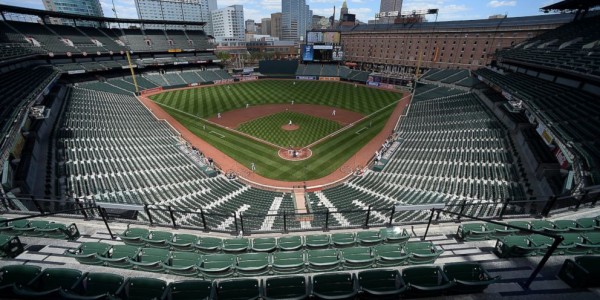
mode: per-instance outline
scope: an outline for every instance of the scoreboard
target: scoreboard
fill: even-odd
[[[302,45],[302,54],[301,52],[302,61],[307,62],[336,62],[343,61],[344,57],[344,53],[341,44],[341,33],[338,31],[309,31],[307,34],[306,44]]]

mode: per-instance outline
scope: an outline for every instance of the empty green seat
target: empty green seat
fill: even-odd
[[[13,290],[13,286],[21,287],[27,284],[42,272],[41,267],[32,265],[7,265],[0,268],[0,293],[5,296],[7,296],[11,294]]]
[[[559,233],[563,238],[563,240],[559,246],[557,250],[558,254],[582,255],[583,254],[593,253],[597,248],[591,245],[585,245],[585,241],[583,237],[577,232],[570,232],[566,233]]]
[[[308,296],[308,290],[305,277],[303,276],[292,276],[288,277],[272,277],[265,279],[264,283],[261,284],[263,297],[265,299],[276,299],[299,300],[306,299]]]
[[[221,238],[211,237],[199,237],[196,244],[194,244],[194,246],[199,252],[204,253],[213,253],[221,251],[221,250],[223,246],[223,241]]]
[[[14,236],[10,235],[0,234],[0,257],[15,257],[24,251],[23,246],[18,236]]]
[[[42,236],[50,238],[55,238],[73,240],[77,239],[80,235],[78,228],[74,223],[67,225],[60,223],[49,223],[46,227],[42,228],[36,228],[35,231],[39,232]]]
[[[361,232],[357,232],[356,237],[357,242],[361,245],[367,246],[374,245],[381,243],[383,239],[380,235],[380,233],[376,231],[359,231]]]
[[[254,238],[252,241],[252,251],[261,252],[273,252],[277,247],[277,242],[275,238]]]
[[[269,253],[244,253],[238,255],[237,258],[238,262],[237,263],[236,270],[240,275],[247,276],[254,276],[265,275],[269,273]]]
[[[245,252],[250,248],[249,239],[247,238],[233,238],[231,239],[227,239],[223,240],[223,246],[222,250],[225,252],[232,253],[236,253]]]
[[[194,276],[198,275],[198,268],[202,261],[202,257],[200,254],[192,252],[177,252],[173,251],[168,264],[163,265],[163,266],[167,273],[173,274],[181,276]]]
[[[337,270],[340,263],[338,251],[337,249],[318,249],[314,250],[307,250],[307,261],[309,270],[314,271],[330,271]]]
[[[398,270],[367,270],[358,273],[358,282],[359,290],[370,298],[391,297],[396,298],[407,289],[407,287],[404,282],[401,275]]]
[[[52,298],[57,297],[60,289],[69,289],[75,285],[82,277],[83,275],[81,271],[72,269],[56,268],[47,268],[41,273],[26,285],[22,286],[16,286],[13,290],[16,295],[20,297],[35,298]]]
[[[335,233],[331,235],[331,241],[334,246],[339,248],[344,247],[350,247],[354,246],[356,242],[354,233]]]
[[[537,234],[532,234],[526,237],[528,238],[531,243],[531,245],[536,247],[538,248],[537,253],[543,255],[552,244],[553,244],[554,240],[553,238]]]
[[[12,228],[12,227],[7,220],[9,220],[8,219],[0,217],[0,232],[8,232],[13,229]]]
[[[585,247],[587,247],[595,253],[600,253],[600,232],[586,232],[582,234],[582,236],[584,240]]]
[[[312,249],[327,248],[329,247],[331,242],[330,237],[329,235],[309,235],[305,237],[305,244],[307,248]]]
[[[526,256],[535,255],[540,248],[532,244],[526,237],[520,236],[507,236],[497,240],[494,251],[498,256],[502,258],[515,257],[521,257]]]
[[[356,295],[358,291],[358,285],[355,275],[348,273],[331,273],[327,274],[319,274],[312,277],[311,284],[311,296],[321,299],[353,299]]]
[[[457,293],[476,293],[481,292],[491,284],[496,282],[501,278],[498,276],[493,278],[479,263],[463,262],[458,263],[446,263],[442,269],[449,280],[454,282],[455,284],[452,288],[453,291]]]
[[[102,260],[105,266],[120,268],[132,268],[131,260],[136,259],[140,250],[138,247],[130,245],[113,245],[110,249],[105,257],[98,256],[98,259]]]
[[[372,255],[371,248],[367,247],[352,247],[340,250],[342,258],[344,268],[351,269],[360,269],[372,267],[374,264],[375,259]]]
[[[136,257],[130,259],[130,263],[132,264],[134,269],[142,271],[151,272],[163,272],[164,268],[162,267],[169,262],[170,257],[170,253],[167,249],[153,248],[143,248]]]
[[[553,220],[554,228],[553,227],[551,231],[558,232],[566,232],[571,230],[575,230],[577,227],[577,223],[573,220],[555,220],[554,222]]]
[[[101,265],[105,262],[98,257],[106,257],[108,253],[112,246],[108,244],[100,242],[83,242],[78,248],[74,249],[70,249],[65,252],[65,255],[76,258],[75,259],[79,262],[83,264],[97,265]]]
[[[402,244],[386,244],[384,245],[378,245],[373,247],[373,253],[375,257],[378,267],[384,267],[397,266],[404,265],[408,259],[408,255],[402,251]]]
[[[195,251],[194,245],[197,243],[198,239],[199,238],[195,235],[187,234],[177,234],[173,236],[172,240],[168,241],[168,243],[171,247],[172,250],[177,251]]]
[[[161,299],[170,300],[187,300],[214,299],[215,297],[212,282],[203,280],[187,280],[185,281],[173,282],[169,284],[163,298]]]
[[[157,299],[161,299],[162,295],[164,294],[167,287],[167,283],[165,281],[158,279],[146,277],[134,277],[128,279],[118,293],[118,297],[124,300],[136,300]]]
[[[145,241],[141,239],[143,238],[147,238],[148,234],[149,234],[149,230],[142,228],[129,228],[120,235],[119,236],[119,237],[122,241],[128,245],[136,246],[137,247],[141,247],[145,245]]]
[[[107,297],[114,297],[125,284],[125,280],[123,276],[117,274],[107,273],[87,273],[82,280],[79,281],[76,286],[72,287],[69,289],[64,289],[60,290],[61,298],[66,299],[80,300],[91,299],[104,299]]]
[[[36,229],[35,228],[30,226],[30,221],[26,219],[22,219],[24,220],[19,220],[11,221],[9,224],[14,234],[19,235],[24,235],[29,232],[34,233],[32,232]]]
[[[505,225],[502,225],[490,223],[486,223],[484,224],[486,231],[490,232],[489,233],[489,237],[495,239],[503,237],[509,235],[515,234],[519,232],[519,230],[510,228]]]
[[[280,251],[272,254],[272,269],[275,274],[294,274],[303,272],[305,270],[304,251]]]
[[[520,228],[529,229],[530,227],[530,223],[527,221],[508,221],[507,224],[513,226],[519,227]]]
[[[440,267],[434,266],[419,266],[417,267],[410,267],[402,270],[402,277],[406,285],[408,286],[407,293],[412,296],[428,296],[430,297],[439,296],[443,294],[453,286],[453,282],[450,281]]]
[[[170,246],[169,242],[172,240],[173,236],[174,235],[170,232],[158,231],[152,231],[145,237],[140,237],[147,247],[162,248],[169,248]]]
[[[404,243],[408,241],[410,237],[410,235],[407,231],[406,229],[398,227],[392,227],[390,228],[384,228],[380,229],[380,235],[384,240],[387,243]]]
[[[199,270],[205,277],[212,278],[224,278],[233,275],[234,271],[235,258],[237,258],[232,254],[212,254],[203,256],[201,265],[199,266]]]
[[[467,241],[484,240],[488,239],[490,236],[490,232],[485,227],[483,223],[469,223],[465,224],[460,224],[457,231],[457,236],[461,239],[463,239]]]
[[[404,251],[408,256],[408,262],[411,264],[425,264],[434,263],[437,258],[443,253],[443,250],[437,247],[431,242],[427,241],[428,242],[407,242],[404,246]]]
[[[589,256],[582,256],[576,257],[572,260],[567,258],[562,266],[558,276],[566,283],[575,288],[596,287],[600,286],[600,256]]]
[[[532,230],[549,231],[553,231],[554,227],[554,225],[551,221],[547,220],[534,220],[530,221],[530,227]]]
[[[573,228],[571,228],[571,230],[580,231],[592,231],[596,229],[600,229],[600,227],[597,227],[596,219],[592,218],[581,218],[576,220],[577,227]]]
[[[302,236],[288,236],[284,237],[278,238],[278,247],[280,250],[287,251],[291,251],[300,250],[303,246]]]
[[[218,299],[237,300],[245,300],[258,299],[260,295],[259,283],[257,279],[239,279],[235,280],[227,280],[219,281],[216,285],[215,291]]]

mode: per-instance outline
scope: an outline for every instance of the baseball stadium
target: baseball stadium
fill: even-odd
[[[306,40],[295,46],[295,53],[260,59],[252,67],[236,68],[223,59],[204,22],[97,17],[0,4],[0,179],[0,299],[389,299],[412,298],[455,299],[600,299],[600,149],[600,0],[563,0],[540,8],[545,15],[437,22],[437,8],[422,13],[436,16],[426,23],[416,16],[389,24],[344,24],[328,30],[308,30]],[[250,49],[230,53],[239,61]]]

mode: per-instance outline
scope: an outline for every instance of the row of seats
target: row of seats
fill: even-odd
[[[0,218],[0,232],[4,234],[15,235],[19,236],[20,235],[31,237],[40,237],[75,240],[81,235],[75,223],[66,224],[45,220],[37,220],[39,219],[32,220],[26,219],[11,221],[4,218]]]
[[[176,300],[199,299],[314,299],[352,299],[358,295],[369,298],[409,296],[440,296],[446,294],[458,294],[479,293],[501,278],[492,276],[478,263],[455,263],[444,265],[443,269],[436,266],[425,266],[405,268],[401,273],[397,270],[376,270],[362,271],[357,274],[345,273],[318,274],[307,278],[303,276],[271,277],[263,280],[253,279],[236,279],[214,281],[196,280],[177,281],[168,283],[160,279],[144,277],[136,277],[126,278],[117,274],[89,272],[84,273],[79,270],[60,268],[42,268],[32,265],[10,265],[0,268],[0,290],[4,296],[11,298],[106,299],[161,299]]]
[[[554,242],[553,238],[538,234],[533,234],[529,235],[510,235],[498,238],[495,246],[494,251],[498,256],[503,258],[541,255],[545,254]],[[600,253],[600,232],[587,232],[585,233],[559,233],[558,235],[562,236],[563,240],[558,247],[555,254],[562,255],[570,255]]]
[[[150,272],[165,273],[186,276],[212,278],[220,278],[234,276],[255,276],[275,274],[296,274],[306,272],[322,272],[346,269],[350,270],[433,263],[444,251],[430,242],[409,242],[405,244],[389,244],[370,247],[351,247],[340,249],[320,249],[271,252],[271,254],[262,252],[246,253],[242,246],[227,253],[200,254],[193,252],[170,251],[166,249],[152,248],[144,248],[128,245],[112,245],[99,242],[85,242],[75,249],[66,250],[65,255],[73,257],[83,264],[96,265],[118,268],[133,269]],[[234,240],[229,247],[235,247]]]
[[[150,230],[142,228],[129,228],[119,236],[123,243],[134,246],[143,247],[166,248],[179,251],[198,251],[202,253],[229,252],[243,252],[247,251],[260,252],[286,251],[306,249],[340,248],[358,246],[369,246],[381,244],[404,244],[409,240],[410,236],[406,229],[394,228],[384,228],[377,231],[360,231],[356,233],[339,233],[301,236],[296,234],[283,237],[246,238],[224,239],[216,237],[200,236],[189,234],[174,234],[170,232]]]
[[[15,257],[22,253],[24,249],[23,245],[18,237],[18,236],[0,233],[0,258],[9,257]]]
[[[558,220],[554,221],[544,220],[518,221],[508,221],[507,224],[513,226],[552,233],[579,232],[586,232],[600,230],[600,216],[593,218],[582,218],[575,220]],[[477,240],[496,239],[508,235],[520,233],[520,230],[501,225],[489,223],[467,223],[459,225],[457,232],[458,237],[467,241]]]

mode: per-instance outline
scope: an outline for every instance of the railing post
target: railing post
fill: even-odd
[[[240,225],[242,233],[242,235],[245,234],[244,228],[243,213],[241,212],[239,213]]]
[[[557,236],[554,241],[554,242],[551,246],[547,251],[544,256],[538,264],[536,268],[525,283],[524,286],[527,290],[532,282],[533,282],[549,258],[554,252],[558,247],[564,239],[562,236]]]
[[[287,229],[287,219],[286,221],[287,215],[285,209],[283,212],[283,233],[287,233],[288,232]]]
[[[234,219],[235,229],[235,235],[237,235],[239,231],[238,226],[238,222],[237,217],[235,212],[232,213]]]
[[[153,224],[153,221],[152,216],[147,203],[144,204],[144,209],[147,215],[151,226],[155,226]]]
[[[173,228],[177,228],[177,226],[175,218],[173,213],[172,208],[171,206],[168,206],[168,210],[170,215],[171,221],[172,219]]]
[[[557,200],[557,198],[556,196],[552,196],[548,201],[542,212],[542,216],[544,217],[548,217],[552,208],[555,204]]]
[[[201,220],[202,220],[203,228],[204,231],[208,231],[208,229],[206,223],[205,216],[202,208],[200,208]]]
[[[44,211],[37,200],[36,200],[34,196],[31,196],[31,199],[34,204],[34,205],[40,213],[42,215],[46,214],[45,213]]]
[[[395,206],[396,205],[392,206],[392,209],[389,222],[389,227],[392,227],[393,225],[393,220],[395,213]]]
[[[329,230],[328,228],[329,214],[329,208],[327,208],[326,212],[324,229],[325,232]]]
[[[371,209],[371,205],[369,205],[367,211],[364,227],[365,229],[369,228],[369,222]]]
[[[433,207],[431,210],[431,215],[430,215],[428,224],[426,228],[426,230],[421,240],[425,241],[424,240],[426,239],[428,232],[430,226],[435,212],[435,210]]]
[[[97,206],[96,205],[99,214],[101,217],[108,231],[111,238],[112,239],[114,240],[115,238],[108,224],[108,222],[106,212],[103,207]]]
[[[81,203],[80,199],[79,198],[75,198],[75,202],[78,207],[81,211],[82,215],[83,215],[85,220],[88,220],[88,215],[86,211]]]
[[[588,199],[587,198],[587,197],[589,193],[589,190],[586,190],[583,195],[578,201],[576,205],[574,210],[577,211],[579,208],[582,202],[583,202]]]
[[[432,222],[439,223],[439,220],[441,212],[442,211],[438,211],[436,215],[436,217],[434,221]]]
[[[507,198],[503,204],[503,205],[498,218],[500,220],[502,220],[505,213],[510,200],[510,198]]]

